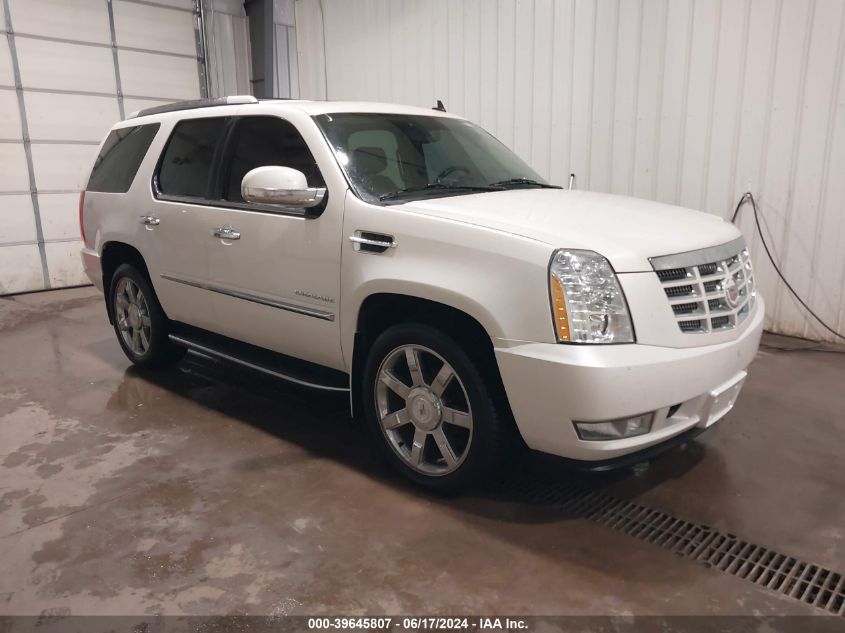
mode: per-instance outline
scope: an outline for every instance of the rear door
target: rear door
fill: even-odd
[[[153,197],[148,209],[139,210],[139,222],[146,228],[142,233],[143,252],[160,302],[171,319],[214,330],[215,321],[210,293],[207,288],[209,283],[208,249],[214,238],[212,233],[217,221],[213,207],[208,204],[213,182],[213,175],[230,119],[218,116],[187,119],[177,122],[164,149],[154,176]]]
[[[330,191],[324,208],[308,210],[247,204],[240,195],[241,180],[248,171],[259,166],[276,165],[294,168],[304,173],[311,187],[325,187],[323,175],[299,129],[291,122],[278,116],[257,114],[239,117],[233,125],[220,170],[219,206],[215,210],[215,229],[232,231],[238,238],[232,239],[223,234],[209,246],[209,275],[215,286],[212,301],[217,319],[216,331],[228,336],[302,359],[338,369],[345,369],[340,348],[338,310],[340,286],[340,255],[342,239],[343,191]]]

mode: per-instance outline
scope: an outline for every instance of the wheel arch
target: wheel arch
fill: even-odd
[[[403,323],[421,323],[438,329],[461,343],[466,351],[477,363],[486,380],[492,381],[498,392],[505,394],[494,353],[491,334],[479,319],[465,311],[452,305],[428,298],[397,292],[376,292],[369,295],[361,302],[356,315],[350,378],[350,399],[353,418],[363,414],[363,401],[362,396],[364,367],[368,351],[377,337],[389,327]]]
[[[114,320],[113,307],[109,298],[109,294],[113,275],[121,264],[128,263],[134,266],[151,282],[149,272],[143,257],[135,247],[127,243],[118,241],[110,241],[103,244],[101,256],[103,287],[106,298],[106,304],[109,322],[113,324]]]

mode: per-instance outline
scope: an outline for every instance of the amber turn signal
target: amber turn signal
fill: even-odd
[[[564,295],[564,291],[560,280],[553,274],[550,278],[550,285],[552,297],[553,313],[553,318],[557,336],[559,341],[569,341],[570,337],[569,322]]]

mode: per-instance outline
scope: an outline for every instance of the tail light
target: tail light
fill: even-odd
[[[80,192],[79,199],[79,206],[78,210],[80,233],[84,246],[87,246],[87,241],[84,228],[84,204],[85,192],[84,190]]]

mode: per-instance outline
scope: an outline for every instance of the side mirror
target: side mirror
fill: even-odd
[[[244,177],[241,184],[241,193],[244,200],[251,203],[277,205],[300,208],[308,208],[316,206],[321,203],[326,194],[326,189],[322,187],[316,188],[309,188],[304,174],[296,169],[280,166],[262,166],[249,171]]]

